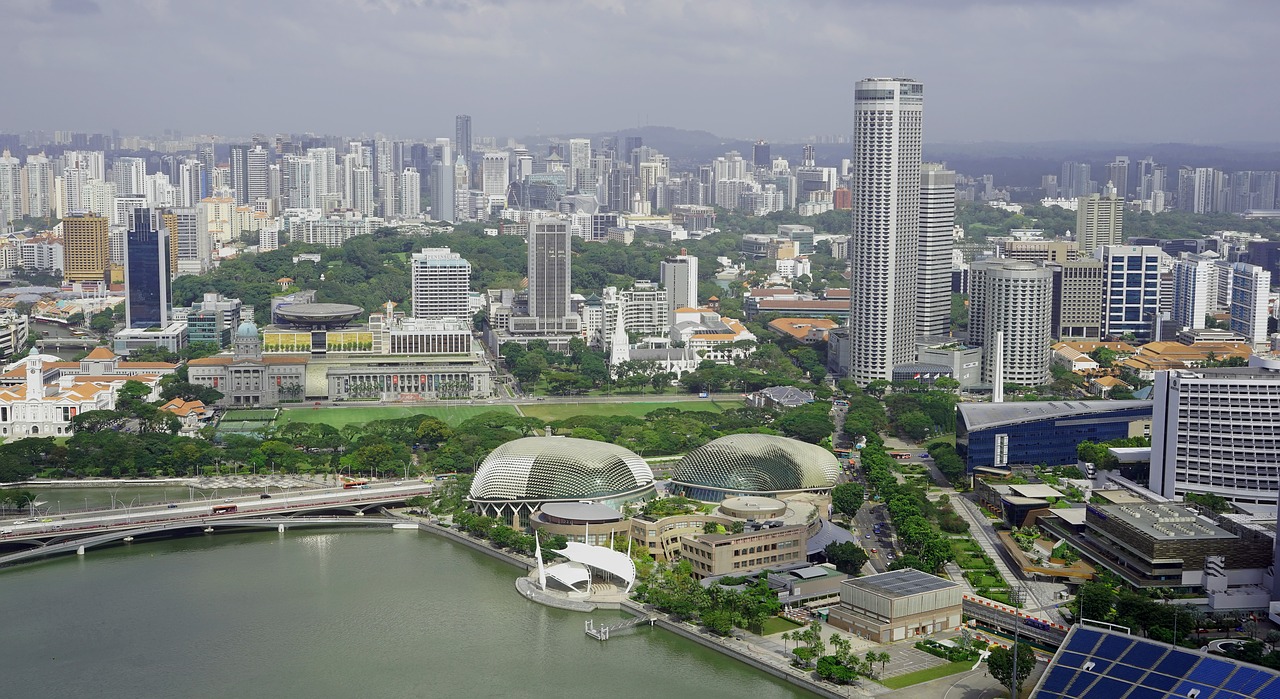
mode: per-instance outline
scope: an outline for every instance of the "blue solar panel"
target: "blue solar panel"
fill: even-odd
[[[1202,699],[1248,699],[1246,696],[1230,690],[1222,689],[1218,689],[1213,695],[1212,697],[1202,697]]]
[[[1276,678],[1269,683],[1265,684],[1253,693],[1254,697],[1270,699],[1270,698],[1280,696],[1280,678]]]
[[[1126,699],[1166,699],[1167,696],[1166,692],[1140,686],[1134,687],[1126,697]]]
[[[1184,675],[1189,668],[1193,666],[1200,656],[1185,652],[1179,651],[1170,651],[1168,655],[1157,665],[1153,668],[1157,672],[1174,675]]]
[[[1080,695],[1082,699],[1115,699],[1123,695],[1130,686],[1129,684],[1112,678],[1102,677],[1084,694]]]
[[[1129,646],[1133,644],[1134,639],[1120,636],[1106,636],[1102,642],[1093,654],[1113,659],[1118,659]]]
[[[1111,668],[1110,675],[1123,679],[1130,682],[1135,682],[1147,672],[1147,668],[1130,666],[1118,663]]]
[[[1048,676],[1044,681],[1043,688],[1054,692],[1062,692],[1075,674],[1073,670],[1063,667],[1056,667],[1051,670]]]
[[[1203,699],[1209,696],[1215,688],[1210,686],[1186,681],[1177,684],[1176,694],[1183,696],[1187,696],[1189,692],[1193,689],[1199,690],[1199,696]]]
[[[1059,665],[1068,667],[1077,668],[1081,667],[1087,660],[1087,656],[1077,653],[1067,652],[1063,651],[1059,660]]]
[[[1097,676],[1089,673],[1079,673],[1075,679],[1070,685],[1068,689],[1065,693],[1071,696],[1078,697],[1083,696],[1085,688],[1094,682]]]
[[[1156,663],[1166,652],[1166,648],[1162,646],[1140,641],[1122,658],[1122,662],[1140,667],[1149,668],[1153,667]],[[1104,652],[1099,654],[1106,655]]]
[[[1270,678],[1264,672],[1247,668],[1241,667],[1223,684],[1223,688],[1248,695],[1262,686]]]
[[[1154,688],[1166,691],[1170,690],[1179,680],[1179,678],[1155,673],[1151,673],[1144,679],[1143,684]]]
[[[1085,653],[1090,653],[1096,645],[1098,641],[1103,635],[1099,632],[1078,627],[1067,645],[1067,649]]]
[[[1235,666],[1223,661],[1205,658],[1185,675],[1188,680],[1216,687],[1222,686],[1227,677]]]

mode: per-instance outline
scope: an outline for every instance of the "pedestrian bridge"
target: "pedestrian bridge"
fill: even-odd
[[[431,494],[432,484],[413,481],[348,490],[337,488],[318,489],[264,499],[259,496],[226,499],[219,502],[206,500],[155,506],[75,513],[64,517],[0,522],[0,566],[61,553],[84,552],[94,547],[145,538],[246,529],[276,529],[280,531],[303,526],[393,526],[397,520],[377,515],[385,508],[402,504],[409,498]]]

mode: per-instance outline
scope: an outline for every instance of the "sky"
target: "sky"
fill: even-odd
[[[155,134],[168,127],[189,134],[313,133],[418,138],[453,135],[454,114],[471,114],[475,136],[528,136],[601,132],[646,125],[705,130],[721,136],[784,142],[851,131],[853,82],[868,76],[905,76],[924,81],[926,141],[1275,142],[1280,87],[1272,41],[1280,26],[1280,3],[1273,0],[489,0],[1,0],[0,29],[9,62],[0,75],[0,133],[34,129]]]

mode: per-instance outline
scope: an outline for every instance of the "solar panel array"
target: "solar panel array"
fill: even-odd
[[[1070,632],[1064,644],[1032,694],[1033,699],[1272,699],[1280,696],[1280,673],[1267,669],[1108,630],[1077,626]]]

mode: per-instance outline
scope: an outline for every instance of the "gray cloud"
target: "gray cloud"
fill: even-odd
[[[1280,3],[1246,0],[931,1],[611,0],[221,0],[216,3],[122,0],[97,5],[91,0],[14,0],[0,5],[0,26],[12,26],[9,69],[0,73],[0,93],[10,96],[1,130],[48,129],[245,133],[291,131],[431,137],[451,134],[454,113],[473,114],[476,134],[515,135],[598,131],[647,124],[703,129],[726,136],[777,140],[849,132],[852,82],[869,75],[910,75],[926,82],[926,137],[933,141],[1093,139],[1170,141],[1275,140],[1268,118],[1280,105],[1271,71],[1270,38],[1280,26]],[[78,11],[79,21],[49,21],[55,17]]]

